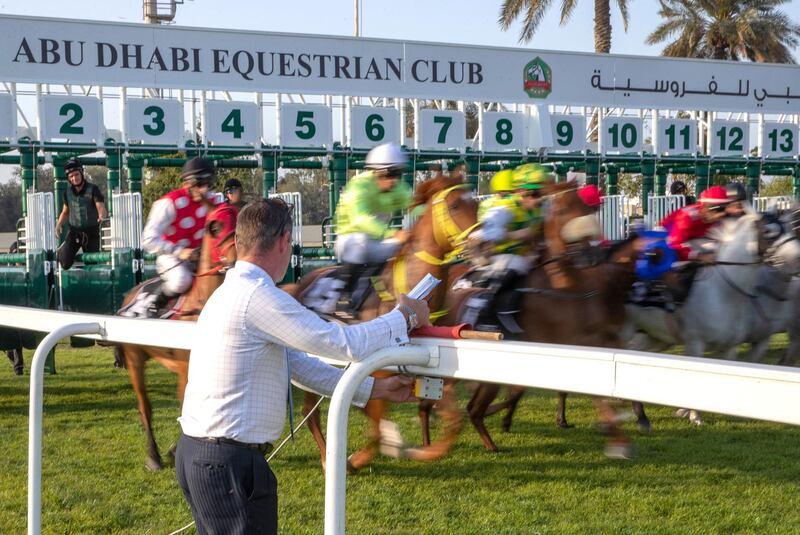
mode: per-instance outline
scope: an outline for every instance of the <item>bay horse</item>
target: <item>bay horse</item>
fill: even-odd
[[[416,186],[413,206],[427,206],[411,230],[411,235],[398,252],[384,267],[376,284],[380,291],[373,289],[352,322],[367,321],[389,311],[395,306],[397,295],[407,292],[428,273],[444,281],[448,280],[454,267],[454,257],[477,222],[477,201],[465,188],[461,172],[457,171],[449,176],[441,174]],[[370,399],[364,410],[370,421],[370,438],[366,447],[349,457],[348,466],[351,471],[359,469],[369,463],[377,452],[380,439],[379,423],[388,406],[386,401]],[[460,429],[461,417],[454,391],[446,385],[443,399],[436,404],[443,419],[447,424],[447,435],[451,443]],[[302,302],[304,294],[316,280],[333,270],[335,266],[316,270],[302,279],[300,283],[282,288]],[[326,459],[326,446],[318,411],[308,418],[308,426],[319,448],[323,467]],[[428,303],[433,316],[444,307],[448,286],[443,282],[432,293]],[[306,416],[313,410],[319,399],[317,395],[305,391],[303,412]]]
[[[175,321],[196,321],[203,307],[212,294],[223,282],[225,269],[233,265],[237,258],[234,238],[237,213],[235,208],[226,204],[213,209],[207,217],[196,273],[191,289],[181,297],[177,306],[179,310],[169,318]],[[146,467],[151,470],[160,470],[163,466],[162,461],[152,428],[152,409],[147,393],[145,378],[145,363],[152,358],[177,375],[177,399],[182,403],[188,376],[189,351],[185,350],[128,344],[120,344],[115,347],[115,355],[118,362],[124,362],[137,398],[139,415],[147,438],[148,448]],[[123,299],[123,308],[133,301],[143,286],[151,281],[145,281],[129,291]]]
[[[631,240],[614,249],[606,259],[595,247],[589,245],[589,240],[599,237],[600,230],[594,210],[578,196],[576,182],[555,184],[544,194],[550,204],[545,211],[543,230],[545,247],[538,247],[542,254],[525,279],[521,311],[517,317],[523,333],[519,339],[531,342],[617,348],[624,347],[620,332],[625,322],[625,297],[634,280],[634,268],[639,242]],[[487,450],[498,451],[484,423],[483,419],[503,406],[491,405],[500,389],[500,385],[483,383],[478,386],[466,409]],[[631,453],[630,443],[617,424],[615,412],[608,400],[595,398],[595,403],[603,426],[610,438],[606,448],[607,455],[615,457],[629,457]],[[506,406],[511,410],[504,423],[506,430],[523,388],[512,387],[511,403]],[[564,393],[560,398],[560,416],[566,421],[563,411]]]

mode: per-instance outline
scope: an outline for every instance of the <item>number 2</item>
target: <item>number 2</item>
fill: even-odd
[[[62,125],[59,131],[62,134],[74,134],[79,135],[84,133],[84,127],[75,125],[83,118],[83,110],[78,104],[72,103],[67,103],[62,105],[59,111],[59,116],[67,116],[71,113],[72,115]]]

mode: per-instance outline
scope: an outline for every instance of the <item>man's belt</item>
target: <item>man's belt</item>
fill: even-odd
[[[198,440],[218,444],[223,444],[255,450],[259,452],[263,455],[266,455],[272,451],[273,446],[270,442],[260,443],[246,443],[223,437],[190,437]]]

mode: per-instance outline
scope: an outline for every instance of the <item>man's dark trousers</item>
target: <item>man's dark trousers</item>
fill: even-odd
[[[191,508],[198,535],[258,534],[272,535],[277,533],[277,481],[262,454],[256,450],[229,444],[209,442],[182,435],[179,441],[176,454],[176,469],[178,481]]]
[[[81,249],[85,252],[100,252],[100,231],[99,226],[85,229],[74,229],[70,228],[64,241],[57,251],[57,256],[62,269],[69,269],[74,262],[77,252]]]

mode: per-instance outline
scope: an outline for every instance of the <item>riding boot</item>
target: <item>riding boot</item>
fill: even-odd
[[[351,299],[358,282],[359,276],[359,264],[344,263],[339,266],[337,278],[342,281],[344,285],[340,293],[336,309],[338,311],[353,314]]]

